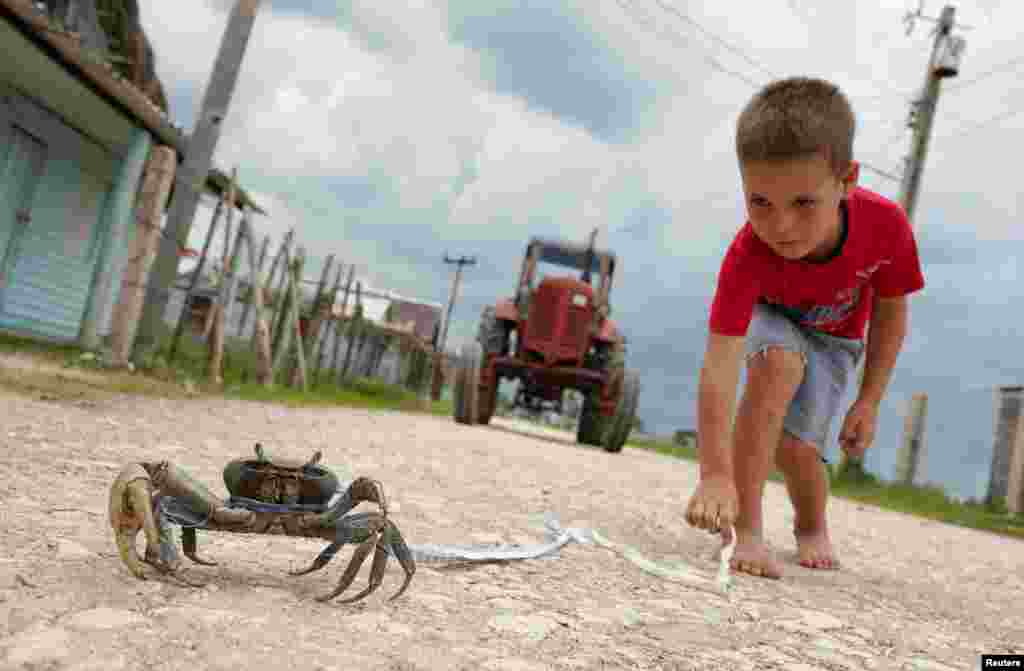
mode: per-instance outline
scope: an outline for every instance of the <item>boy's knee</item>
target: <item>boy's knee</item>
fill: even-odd
[[[813,443],[799,438],[788,431],[784,431],[782,438],[776,452],[778,459],[793,462],[802,462],[809,461],[819,465],[821,458],[817,446]]]
[[[752,374],[759,375],[766,375],[776,379],[799,381],[803,374],[806,363],[805,355],[801,352],[779,345],[765,345],[750,354],[747,358],[748,371]]]

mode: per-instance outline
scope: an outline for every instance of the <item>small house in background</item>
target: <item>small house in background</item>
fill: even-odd
[[[150,147],[158,143],[182,152],[184,140],[155,102],[99,58],[82,46],[83,33],[57,29],[42,5],[26,0],[0,0],[0,41],[4,51],[0,63],[0,330],[57,341],[94,342],[109,319],[133,227],[133,206]]]
[[[0,330],[43,340],[75,343],[95,349],[109,328],[132,238],[136,234],[135,203],[151,148],[161,145],[174,149],[179,163],[184,159],[185,137],[169,120],[163,88],[155,74],[153,50],[127,0],[0,0],[0,200]],[[206,191],[217,195],[226,188],[228,176],[214,169],[206,180]],[[235,205],[255,207],[241,189]]]
[[[441,319],[441,305],[412,301],[407,299],[395,298],[390,302],[389,315],[390,321],[397,324],[411,324],[412,332],[424,343],[434,345],[438,336]]]

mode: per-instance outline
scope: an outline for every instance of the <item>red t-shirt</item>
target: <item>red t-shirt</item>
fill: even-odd
[[[896,297],[920,290],[925,286],[913,232],[902,207],[887,198],[862,188],[856,188],[847,200],[847,237],[838,255],[823,263],[787,260],[779,256],[757,237],[748,221],[734,238],[721,265],[710,317],[710,328],[715,333],[733,336],[745,336],[755,304],[762,302],[777,306],[802,326],[838,337],[861,339],[870,314],[873,295]]]

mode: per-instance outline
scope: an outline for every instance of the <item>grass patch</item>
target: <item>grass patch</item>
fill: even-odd
[[[950,498],[943,488],[935,485],[923,486],[913,486],[883,481],[869,473],[840,474],[837,469],[830,468],[831,495],[876,506],[884,509],[913,515],[958,526],[987,531],[1003,535],[1024,539],[1024,515],[1008,515],[1004,504],[987,505],[976,501],[960,501]],[[629,439],[628,444],[633,447],[650,450],[673,457],[697,461],[696,449],[677,445],[668,440],[648,439]],[[782,482],[782,475],[774,470],[769,477],[772,481]]]
[[[223,397],[282,404],[291,407],[321,407],[340,406],[452,416],[452,406],[449,400],[434,401],[421,400],[416,393],[403,387],[365,378],[355,379],[340,387],[326,373],[311,381],[305,393],[279,382],[269,389],[255,382],[256,358],[247,340],[228,339],[225,343],[222,387],[216,387],[206,382],[207,348],[205,343],[186,334],[181,339],[172,362],[166,343],[141,362],[135,371],[110,369],[104,366],[100,358],[74,345],[45,343],[0,333],[0,353],[18,354],[18,361],[0,365],[0,386],[37,398],[48,400],[95,400],[121,393],[170,398],[201,397]]]

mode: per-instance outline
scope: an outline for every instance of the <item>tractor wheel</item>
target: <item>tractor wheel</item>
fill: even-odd
[[[454,418],[457,423],[471,425],[476,424],[479,416],[479,406],[480,364],[482,355],[479,343],[471,342],[464,345],[461,349],[456,363],[455,382],[453,392],[453,406]]]
[[[484,367],[487,357],[504,355],[508,351],[509,331],[508,327],[497,319],[494,307],[490,306],[483,309],[477,337],[481,350],[479,367]],[[496,379],[492,384],[478,384],[478,405],[477,422],[481,424],[488,424],[493,416],[496,408],[497,394],[500,379]]]
[[[506,323],[498,320],[493,305],[484,308],[478,330],[477,339],[483,350],[483,354],[501,356],[507,353],[509,342],[509,329]]]
[[[608,425],[603,437],[603,446],[606,451],[616,453],[621,451],[626,442],[633,427],[637,411],[640,386],[639,374],[632,370],[626,370],[623,377],[621,391],[615,413]]]
[[[586,396],[581,410],[577,432],[577,442],[584,444],[607,449],[607,435],[614,424],[615,416],[609,417],[601,416],[599,408],[598,399],[599,393],[595,392]],[[625,350],[622,343],[617,343],[609,346],[588,362],[590,367],[609,373],[610,384],[617,384],[625,373]]]
[[[589,393],[584,399],[579,418],[577,430],[577,441],[582,444],[593,446],[602,446],[602,429],[605,425],[600,413],[596,398]]]

